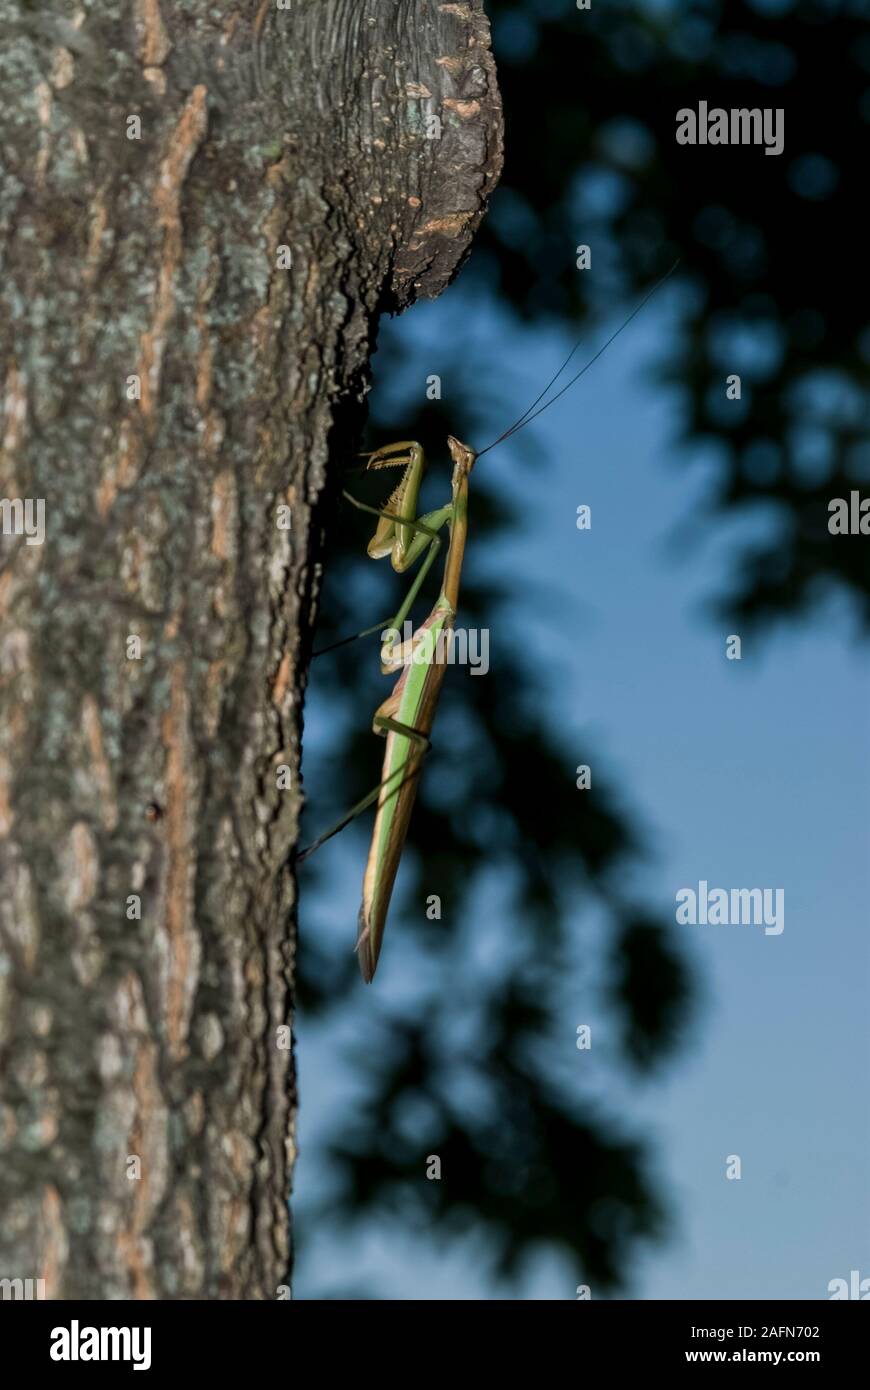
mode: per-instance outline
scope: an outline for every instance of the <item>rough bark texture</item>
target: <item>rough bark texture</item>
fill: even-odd
[[[48,1298],[273,1297],[287,1278],[295,1094],[292,1055],[280,1030],[292,1022],[294,881],[286,866],[297,832],[300,717],[330,470],[355,448],[378,314],[441,292],[463,258],[501,165],[500,112],[482,0],[440,5],[427,0],[270,0],[238,6],[225,0],[86,0],[59,18],[20,2],[0,0],[0,264],[0,499],[45,499],[45,543],[7,534],[0,541],[0,1203],[0,1278],[45,1278]],[[280,767],[291,768],[292,787],[278,787]]]

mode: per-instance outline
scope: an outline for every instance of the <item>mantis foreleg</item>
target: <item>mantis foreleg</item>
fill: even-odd
[[[318,650],[312,655],[319,656],[358,639],[389,628],[398,629],[406,619],[441,545],[440,529],[452,518],[452,503],[414,520],[404,519],[395,514],[367,505],[346,492],[342,495],[358,509],[395,523],[400,522],[410,530],[418,533],[408,550],[400,572],[410,568],[428,544],[428,553],[403,602],[395,615],[368,628]]]

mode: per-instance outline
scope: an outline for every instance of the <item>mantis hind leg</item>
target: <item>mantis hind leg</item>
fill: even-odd
[[[407,738],[412,741],[423,745],[423,753],[428,752],[431,747],[431,740],[422,732],[391,717],[382,715],[376,714],[372,723],[378,728],[383,729],[385,733],[393,732]]]
[[[373,723],[385,732],[393,732],[423,746],[420,756],[414,759],[414,765],[410,769],[404,766],[395,771],[346,812],[343,816],[296,856],[296,862],[301,863],[331,838],[345,828],[354,819],[380,798],[385,788],[390,787],[390,796],[394,795],[409,781],[417,776],[420,760],[431,748],[431,740],[419,731],[390,717],[376,714]]]

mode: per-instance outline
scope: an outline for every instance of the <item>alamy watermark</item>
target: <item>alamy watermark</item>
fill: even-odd
[[[0,1299],[5,1300],[24,1301],[45,1300],[45,1280],[41,1278],[14,1278],[2,1277],[0,1281]]]
[[[861,1278],[860,1270],[852,1268],[848,1282],[845,1278],[837,1278],[830,1280],[827,1287],[830,1300],[852,1300],[865,1301],[870,1300],[870,1278]]]
[[[26,536],[26,545],[43,545],[45,537],[45,499],[2,498],[0,502],[0,532],[4,536]]]
[[[676,142],[683,145],[764,145],[764,155],[780,155],[784,147],[784,108],[709,108],[707,101],[699,101],[697,112],[691,108],[681,108],[676,114]]]
[[[870,497],[861,499],[859,491],[851,490],[848,500],[844,498],[832,498],[828,504],[828,532],[833,535],[870,535]]]
[[[457,664],[470,666],[470,675],[486,675],[489,669],[489,629],[450,629],[441,628],[436,631],[425,627],[416,629],[410,620],[406,620],[402,632],[395,628],[385,629],[381,634],[382,645],[401,648],[403,665]]]
[[[678,924],[711,925],[763,925],[766,935],[780,935],[784,929],[784,889],[756,888],[708,889],[707,880],[700,880],[697,889],[683,888],[676,892],[676,920]]]
[[[150,1369],[151,1363],[151,1327],[109,1327],[81,1326],[78,1319],[73,1319],[69,1326],[55,1326],[51,1332],[50,1358],[54,1361],[132,1361],[134,1371]]]

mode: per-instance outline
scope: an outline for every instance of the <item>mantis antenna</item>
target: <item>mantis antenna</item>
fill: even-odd
[[[619,335],[633,320],[674,272],[680,263],[679,257],[669,269],[650,289],[629,315],[598,350],[572,378],[548,401],[539,405],[561,375],[582,343],[582,338],[577,341],[566,359],[544,389],[526,411],[502,434],[495,440],[477,453],[478,458],[520,430],[552,405],[582,377],[589,368],[596,362]]]

